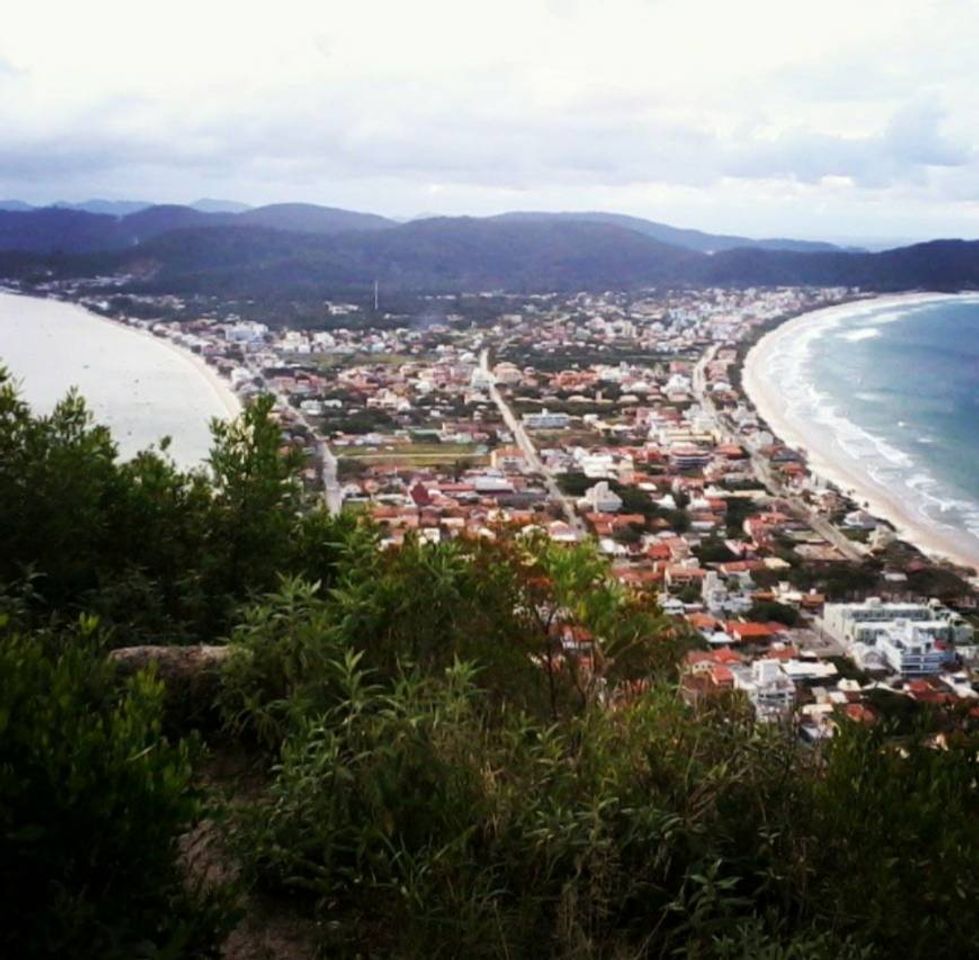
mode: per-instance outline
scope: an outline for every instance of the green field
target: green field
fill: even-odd
[[[411,443],[413,444],[364,446],[337,449],[337,455],[340,460],[353,460],[366,463],[402,463],[419,466],[428,466],[453,462],[463,459],[485,465],[489,460],[484,447],[474,444],[450,443]]]

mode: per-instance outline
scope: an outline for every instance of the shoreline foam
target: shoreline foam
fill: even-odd
[[[808,312],[785,322],[761,338],[748,352],[742,368],[742,382],[745,395],[772,432],[784,443],[805,453],[811,471],[824,480],[832,483],[874,516],[890,523],[895,529],[897,536],[936,558],[949,560],[960,565],[979,569],[979,540],[964,531],[942,526],[900,497],[882,481],[868,472],[858,458],[841,446],[836,435],[815,423],[800,423],[792,416],[782,390],[769,374],[780,356],[784,359],[791,346],[799,347],[800,339],[807,331],[812,337],[819,334],[814,324],[841,321],[892,306],[901,310],[915,305],[948,300],[956,295],[914,293],[867,299]],[[853,430],[871,436],[856,425]],[[795,389],[804,389],[805,384],[796,384]]]

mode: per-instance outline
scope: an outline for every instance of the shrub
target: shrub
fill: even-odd
[[[161,738],[162,687],[145,672],[119,687],[95,637],[93,621],[87,621],[68,637],[18,634],[0,627],[0,894],[7,919],[0,927],[0,955],[14,957],[131,958],[145,956],[208,956],[218,916],[182,884],[177,864],[177,837],[198,815],[198,803],[190,788],[191,758],[187,743],[172,745]]]

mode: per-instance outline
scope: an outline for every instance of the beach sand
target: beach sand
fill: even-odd
[[[158,337],[149,331],[112,319],[92,314],[130,332],[150,339],[155,343],[165,347],[186,363],[194,367],[208,383],[216,397],[227,412],[227,419],[233,419],[241,414],[243,407],[239,398],[232,389],[229,382],[223,378],[197,354],[178,345],[166,337]]]
[[[109,425],[124,460],[170,436],[170,454],[183,467],[197,466],[206,460],[212,441],[209,426],[210,418],[231,419],[241,414],[242,405],[229,383],[195,353],[151,332],[97,314],[72,301],[30,296],[0,290],[0,362],[10,368],[23,397],[40,413],[49,412],[73,385],[79,389],[96,421]]]
[[[817,320],[848,316],[864,305],[902,307],[945,299],[949,295],[917,293],[874,298],[814,311],[789,320],[761,339],[748,353],[742,371],[742,383],[747,396],[772,433],[789,446],[805,453],[811,470],[821,478],[833,484],[873,515],[890,523],[900,537],[936,559],[946,559],[958,564],[979,569],[979,547],[974,538],[963,531],[937,525],[931,518],[924,516],[904,499],[869,475],[858,460],[842,449],[830,432],[813,423],[799,422],[790,416],[780,394],[779,384],[770,376],[773,359],[788,348],[803,329]]]

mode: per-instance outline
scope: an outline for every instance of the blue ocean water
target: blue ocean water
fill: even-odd
[[[819,409],[818,419],[836,434],[836,441],[878,481],[906,500],[925,519],[979,538],[979,297],[968,296],[918,303],[874,307],[868,304],[813,331],[799,362],[808,387],[810,406]]]

